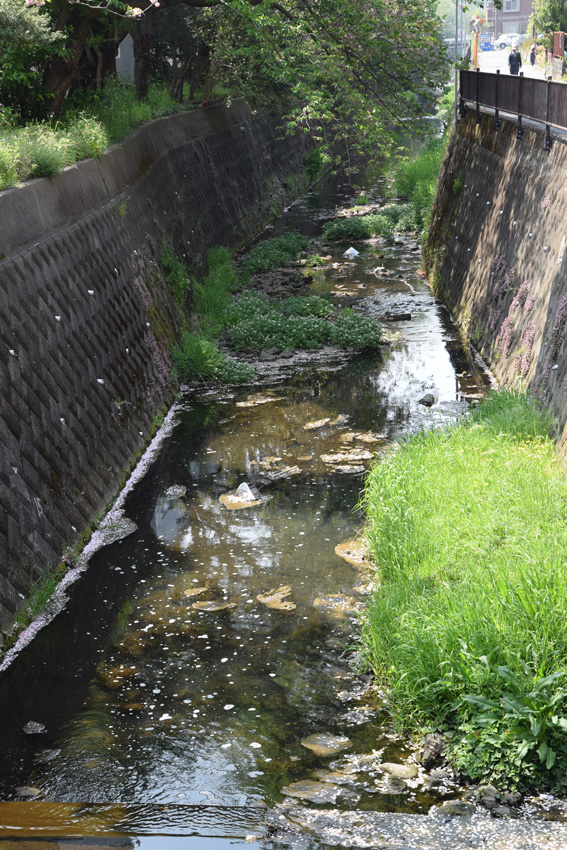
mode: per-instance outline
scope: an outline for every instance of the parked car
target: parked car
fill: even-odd
[[[507,33],[498,36],[495,40],[495,45],[501,49],[517,46],[518,47],[522,44],[525,39],[524,35],[516,33]]]

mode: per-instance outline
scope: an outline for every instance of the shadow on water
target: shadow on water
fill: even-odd
[[[142,484],[127,499],[126,514],[137,523],[138,531],[94,556],[89,569],[73,587],[68,605],[0,678],[0,797],[0,836],[24,834],[42,822],[43,834],[96,835],[199,834],[216,850],[221,836],[242,840],[258,833],[262,806],[271,806],[290,794],[312,804],[362,810],[424,812],[439,796],[418,781],[390,786],[377,767],[378,761],[398,761],[407,754],[366,678],[353,672],[354,623],[369,588],[369,579],[335,553],[335,547],[360,533],[362,518],[357,507],[368,463],[404,434],[449,421],[463,411],[462,395],[483,382],[461,347],[453,327],[418,274],[418,256],[412,239],[395,246],[365,245],[356,261],[345,265],[342,246],[333,249],[333,263],[312,287],[383,320],[393,340],[379,355],[361,356],[331,371],[322,362],[270,386],[189,397],[180,406],[176,428]],[[352,187],[344,186],[323,198],[312,195],[292,208],[278,227],[295,227],[300,218],[318,235],[321,218],[352,195]],[[261,504],[230,511],[218,498],[244,481],[258,489]],[[46,732],[27,735],[21,729],[28,720],[44,724]],[[418,401],[427,390],[437,399],[429,410]],[[389,273],[375,273],[378,261]]]

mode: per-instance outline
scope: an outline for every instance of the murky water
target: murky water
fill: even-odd
[[[348,809],[426,812],[440,792],[425,789],[420,778],[395,785],[376,771],[377,753],[385,761],[402,761],[405,753],[367,680],[352,670],[353,622],[368,590],[368,578],[336,554],[335,546],[356,536],[363,520],[357,507],[370,455],[383,453],[400,436],[447,420],[463,409],[462,395],[478,392],[484,382],[462,350],[455,331],[418,273],[419,255],[411,238],[389,248],[369,243],[349,266],[341,257],[345,244],[333,249],[333,267],[316,275],[311,288],[380,318],[398,337],[378,355],[351,360],[302,357],[278,370],[266,363],[264,384],[254,389],[187,397],[178,411],[177,424],[155,467],[130,498],[126,510],[140,530],[94,557],[88,572],[74,588],[68,607],[0,679],[0,798],[0,835],[200,835],[204,841],[220,835],[237,842],[261,833],[262,810],[291,794]],[[277,227],[299,228],[314,237],[334,206],[353,194],[346,184],[326,195],[314,194],[293,206]],[[218,498],[244,482],[256,487],[262,503],[232,511]],[[332,752],[322,755],[310,748],[309,735],[324,734]],[[44,724],[46,732],[28,735],[21,730],[28,720]],[[431,409],[418,402],[427,391],[437,398]]]

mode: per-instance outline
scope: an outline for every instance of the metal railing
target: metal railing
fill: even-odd
[[[529,77],[500,74],[499,70],[494,73],[460,70],[460,114],[464,115],[466,111],[465,102],[474,103],[476,107],[477,123],[480,123],[481,106],[494,109],[494,130],[500,130],[500,111],[511,113],[517,116],[518,122],[517,138],[521,139],[524,132],[521,119],[528,118],[545,125],[546,134],[545,149],[550,150],[552,145],[551,128],[567,130],[567,86],[549,79],[543,80]]]

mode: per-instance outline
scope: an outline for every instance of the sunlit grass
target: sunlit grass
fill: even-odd
[[[400,724],[416,730],[423,727],[462,730],[481,713],[464,697],[477,696],[498,702],[508,687],[499,670],[506,670],[518,677],[519,689],[528,693],[540,678],[567,667],[567,482],[550,438],[551,419],[536,403],[520,393],[500,391],[479,407],[470,420],[441,431],[423,433],[402,444],[399,451],[374,466],[369,476],[364,497],[367,520],[367,535],[376,562],[378,584],[362,624],[362,649],[367,662],[391,691],[393,711]],[[518,754],[516,745],[503,726],[499,752],[506,757],[495,762],[503,776],[507,756],[515,773],[521,770],[510,754]],[[488,762],[481,767],[470,757],[471,772],[488,777],[494,769]],[[539,762],[531,748],[520,759],[533,766]],[[567,747],[560,763],[567,765]]]

